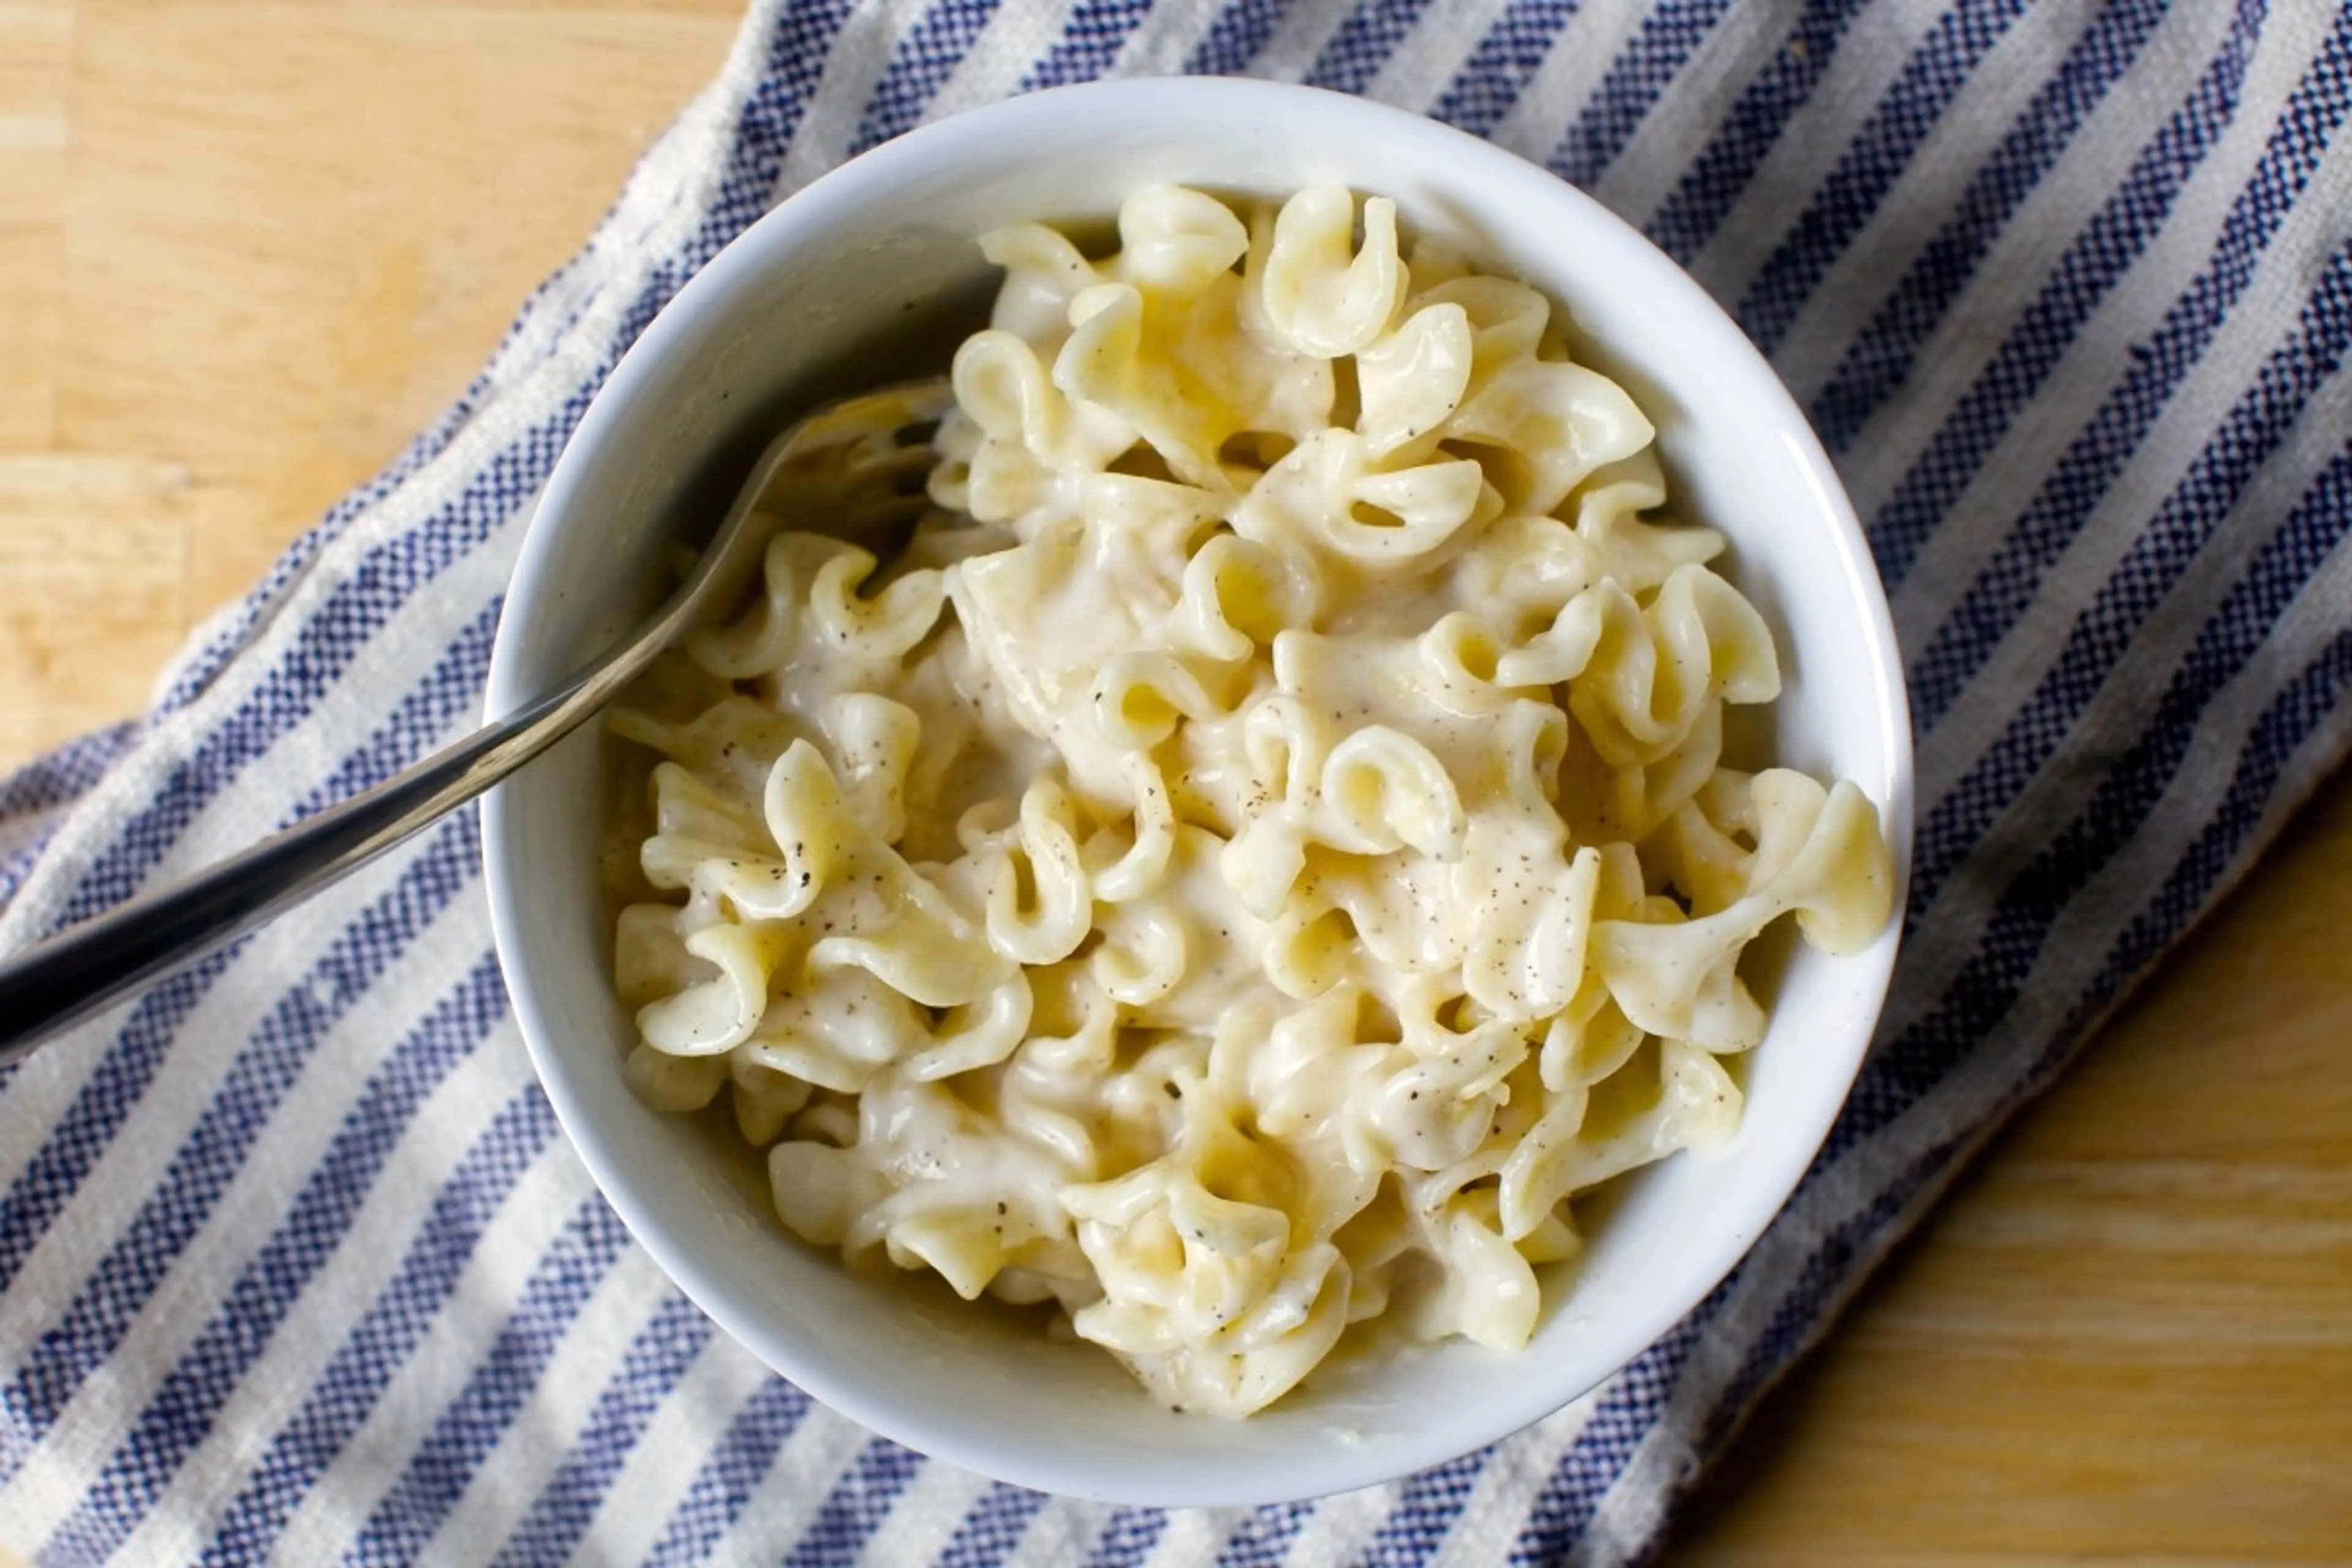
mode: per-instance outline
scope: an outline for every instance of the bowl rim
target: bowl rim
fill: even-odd
[[[993,1479],[1041,1490],[1142,1506],[1223,1506],[1282,1502],[1391,1480],[1505,1438],[1609,1382],[1694,1310],[1747,1256],[1810,1169],[1851,1091],[1883,1009],[1901,935],[1911,860],[1914,751],[1907,694],[1890,609],[1853,507],[1800,405],[1735,322],[1677,263],[1585,192],[1502,147],[1433,119],[1353,95],[1256,79],[1175,77],[1092,82],[1048,89],[979,107],[918,127],[832,169],[761,216],[690,277],[625,351],[593,397],[555,463],[527,526],[494,641],[484,707],[494,717],[514,710],[540,693],[523,683],[519,634],[559,536],[596,502],[583,491],[583,455],[624,427],[637,396],[697,318],[754,282],[785,234],[805,226],[820,231],[887,195],[902,170],[919,170],[983,121],[994,132],[1028,131],[1043,144],[1146,99],[1202,115],[1246,115],[1258,107],[1294,115],[1304,96],[1340,137],[1351,124],[1380,135],[1429,138],[1486,180],[1642,259],[1688,314],[1687,326],[1717,337],[1746,401],[1778,427],[1808,485],[1873,663],[1888,798],[1876,802],[1894,851],[1893,929],[1867,952],[1842,961],[1868,998],[1833,1058],[1817,1064],[1808,1084],[1827,1111],[1771,1181],[1743,1187],[1678,1274],[1683,1288],[1652,1292],[1647,1312],[1622,1314],[1593,1359],[1607,1368],[1583,1387],[1530,1375],[1514,1398],[1486,1404],[1468,1440],[1462,1423],[1431,1425],[1412,1458],[1325,1466],[1311,1490],[1286,1481],[1286,1467],[1268,1467],[1217,1495],[1174,1494],[1142,1477],[1114,1476],[1076,1484],[1068,1468],[1021,1448],[982,1452],[941,1433],[922,1402],[871,1384],[803,1352],[716,1287],[697,1258],[664,1227],[601,1132],[566,1060],[540,1022],[520,878],[508,877],[515,791],[503,784],[485,796],[481,819],[485,879],[496,948],[530,1063],[571,1146],[633,1237],[679,1290],[761,1362],[818,1401],[877,1434]]]

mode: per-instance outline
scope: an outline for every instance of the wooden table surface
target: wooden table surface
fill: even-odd
[[[733,0],[0,0],[0,766],[141,706],[155,670],[194,623],[240,590],[336,496],[377,468],[462,388],[528,289],[583,239],[645,142],[718,65],[737,18]],[[2352,776],[2311,805],[2252,879],[2179,952],[2056,1091],[2021,1120],[1854,1308],[1832,1342],[1755,1420],[1672,1555],[1691,1563],[2016,1564],[2099,1558],[2190,1563],[2352,1561]]]

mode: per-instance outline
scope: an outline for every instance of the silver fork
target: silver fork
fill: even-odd
[[[830,531],[895,529],[911,521],[922,507],[921,482],[930,457],[926,437],[950,404],[945,382],[936,380],[891,387],[827,405],[790,427],[765,449],[708,547],[677,591],[634,631],[549,694],[394,776],[182,881],[135,899],[0,962],[0,1067],[13,1063],[55,1035],[250,929],[406,838],[523,765],[589,719],[687,630],[732,605],[745,591],[780,521],[763,504],[774,491],[793,503],[792,526]]]

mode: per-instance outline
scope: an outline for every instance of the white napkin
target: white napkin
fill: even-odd
[[[185,656],[144,722],[83,742],[0,785],[0,945],[18,945],[208,861],[432,750],[473,724],[496,613],[528,501],[618,353],[685,279],[765,207],[828,166],[924,119],[1036,86],[1106,74],[1246,71],[1370,93],[1485,133],[1589,188],[1691,268],[1776,361],[1839,461],[1894,597],[1919,719],[1919,836],[1908,944],[1875,1053],[1815,1171],[1735,1277],[1601,1391],[1491,1450],[1392,1485],[1297,1506],[1213,1513],[1116,1510],[998,1487],[873,1438],[767,1373],[672,1290],[594,1194],[531,1080],[492,958],[470,813],[16,1070],[0,1089],[0,1539],[48,1563],[864,1561],[881,1564],[1630,1562],[1652,1553],[1696,1471],[1973,1150],[2246,866],[2352,734],[2352,387],[2342,364],[2352,338],[2352,13],[2324,5],[1903,0],[1370,0],[1365,4],[761,0],[720,76],[650,153],[585,251],[530,301],[476,388],[381,479],[343,504]]]

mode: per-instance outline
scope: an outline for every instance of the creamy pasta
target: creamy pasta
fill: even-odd
[[[777,1212],[807,1242],[938,1274],[964,1297],[1051,1304],[1172,1407],[1241,1416],[1281,1397],[1361,1323],[1509,1352],[1530,1339],[1542,1304],[1534,1268],[1579,1249],[1574,1197],[1633,1167],[1732,1136],[1743,1097],[1724,1059],[1759,1042],[1767,1019],[1738,973],[1743,947],[1782,914],[1832,953],[1866,946],[1889,920],[1890,858],[1873,804],[1851,784],[1723,765],[1724,710],[1776,697],[1779,662],[1759,612],[1713,568],[1723,537],[1656,515],[1667,498],[1648,419],[1617,384],[1573,360],[1544,295],[1400,236],[1391,203],[1319,187],[1247,215],[1197,191],[1156,186],[1121,206],[1117,254],[1095,260],[1055,229],[1021,223],[981,242],[1005,277],[991,324],[957,351],[927,516],[889,560],[817,532],[780,532],[748,613],[694,637],[662,694],[612,716],[613,731],[657,752],[638,862],[655,895],[619,913],[615,981],[641,1031],[625,1072],[653,1106],[688,1110],[726,1094],[742,1136],[764,1151]]]

